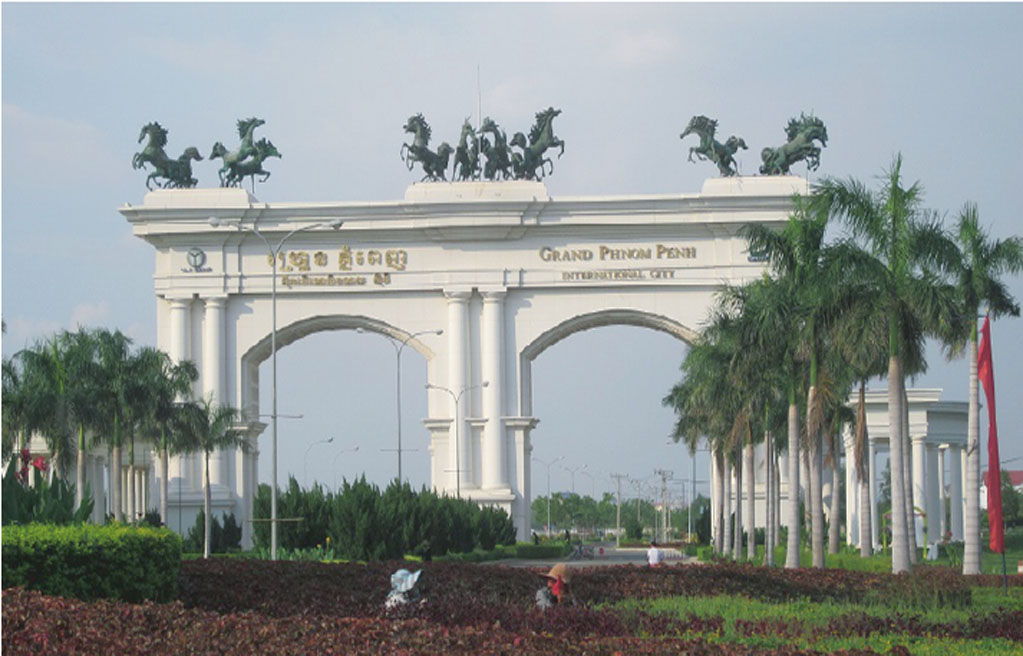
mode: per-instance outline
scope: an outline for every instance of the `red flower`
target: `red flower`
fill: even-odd
[[[31,463],[33,467],[42,472],[47,472],[48,468],[48,464],[46,460],[43,456],[37,456]]]

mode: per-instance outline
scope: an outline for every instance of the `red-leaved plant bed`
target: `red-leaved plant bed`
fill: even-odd
[[[455,563],[425,563],[419,586],[426,601],[389,613],[383,610],[391,573],[409,563],[333,564],[216,559],[183,563],[178,600],[173,603],[133,605],[111,601],[89,603],[51,597],[15,588],[3,592],[3,647],[6,654],[247,654],[268,653],[291,654],[579,654],[742,654],[749,649],[705,642],[705,637],[721,634],[725,622],[721,617],[683,617],[595,606],[604,602],[678,595],[703,596],[730,594],[778,602],[794,599],[854,601],[887,599],[935,600],[947,605],[959,605],[970,596],[963,576],[935,568],[909,577],[830,570],[785,570],[726,564],[661,568],[619,567],[576,568],[572,577],[576,603],[542,612],[534,608],[534,592],[543,584],[537,570]],[[826,628],[803,627],[797,620],[743,620],[735,627],[746,636],[867,635],[886,632],[969,638],[993,635],[1023,642],[1023,612],[1008,612],[964,622],[930,623],[896,613],[879,620],[856,612],[836,619]],[[801,654],[795,647],[758,653]]]
[[[517,634],[498,624],[451,627],[421,619],[360,618],[301,615],[283,618],[267,617],[256,612],[220,613],[185,607],[182,603],[132,605],[113,601],[84,602],[45,596],[37,592],[13,587],[3,591],[3,650],[7,656],[62,654],[172,655],[213,654],[248,656],[255,654],[339,654],[362,656],[385,654],[422,655],[446,654],[454,656],[512,654],[561,656],[567,654],[622,655],[688,654],[694,656],[736,656],[749,653],[749,648],[709,643],[701,639],[616,637],[596,637],[583,641],[564,634],[535,630]],[[821,653],[791,647],[757,653],[795,656]],[[836,656],[876,656],[877,651],[861,650],[835,652]],[[897,647],[888,654],[906,654],[905,650]],[[559,616],[563,608],[549,614]]]

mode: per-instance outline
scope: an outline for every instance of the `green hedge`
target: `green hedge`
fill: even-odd
[[[41,524],[31,524],[24,526],[5,526],[2,532],[2,571],[3,587],[22,586],[49,594],[89,600],[100,598],[116,598],[130,602],[139,602],[143,600],[168,601],[176,597],[183,541],[176,533],[164,528],[134,527],[116,524],[103,526],[89,525],[58,526]]]

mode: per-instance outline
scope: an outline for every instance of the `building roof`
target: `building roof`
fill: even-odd
[[[1014,487],[1023,486],[1023,470],[1005,470],[1009,476],[1011,484]],[[982,485],[987,486],[988,482],[988,472],[986,469],[982,475]]]

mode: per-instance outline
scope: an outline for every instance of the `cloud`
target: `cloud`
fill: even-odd
[[[609,44],[609,50],[613,60],[624,67],[635,67],[656,65],[674,58],[680,49],[680,45],[677,39],[653,30],[646,30],[637,32],[626,33],[619,36]]]
[[[109,317],[109,304],[105,301],[101,301],[95,304],[87,303],[83,303],[76,305],[72,311],[69,328],[74,330],[80,327],[85,328],[93,328],[103,325]]]
[[[12,181],[49,184],[55,179],[72,180],[82,183],[105,184],[118,181],[124,165],[109,146],[108,135],[98,128],[84,121],[34,114],[14,104],[4,103],[2,107],[3,134],[4,138],[3,163],[8,184]]]

